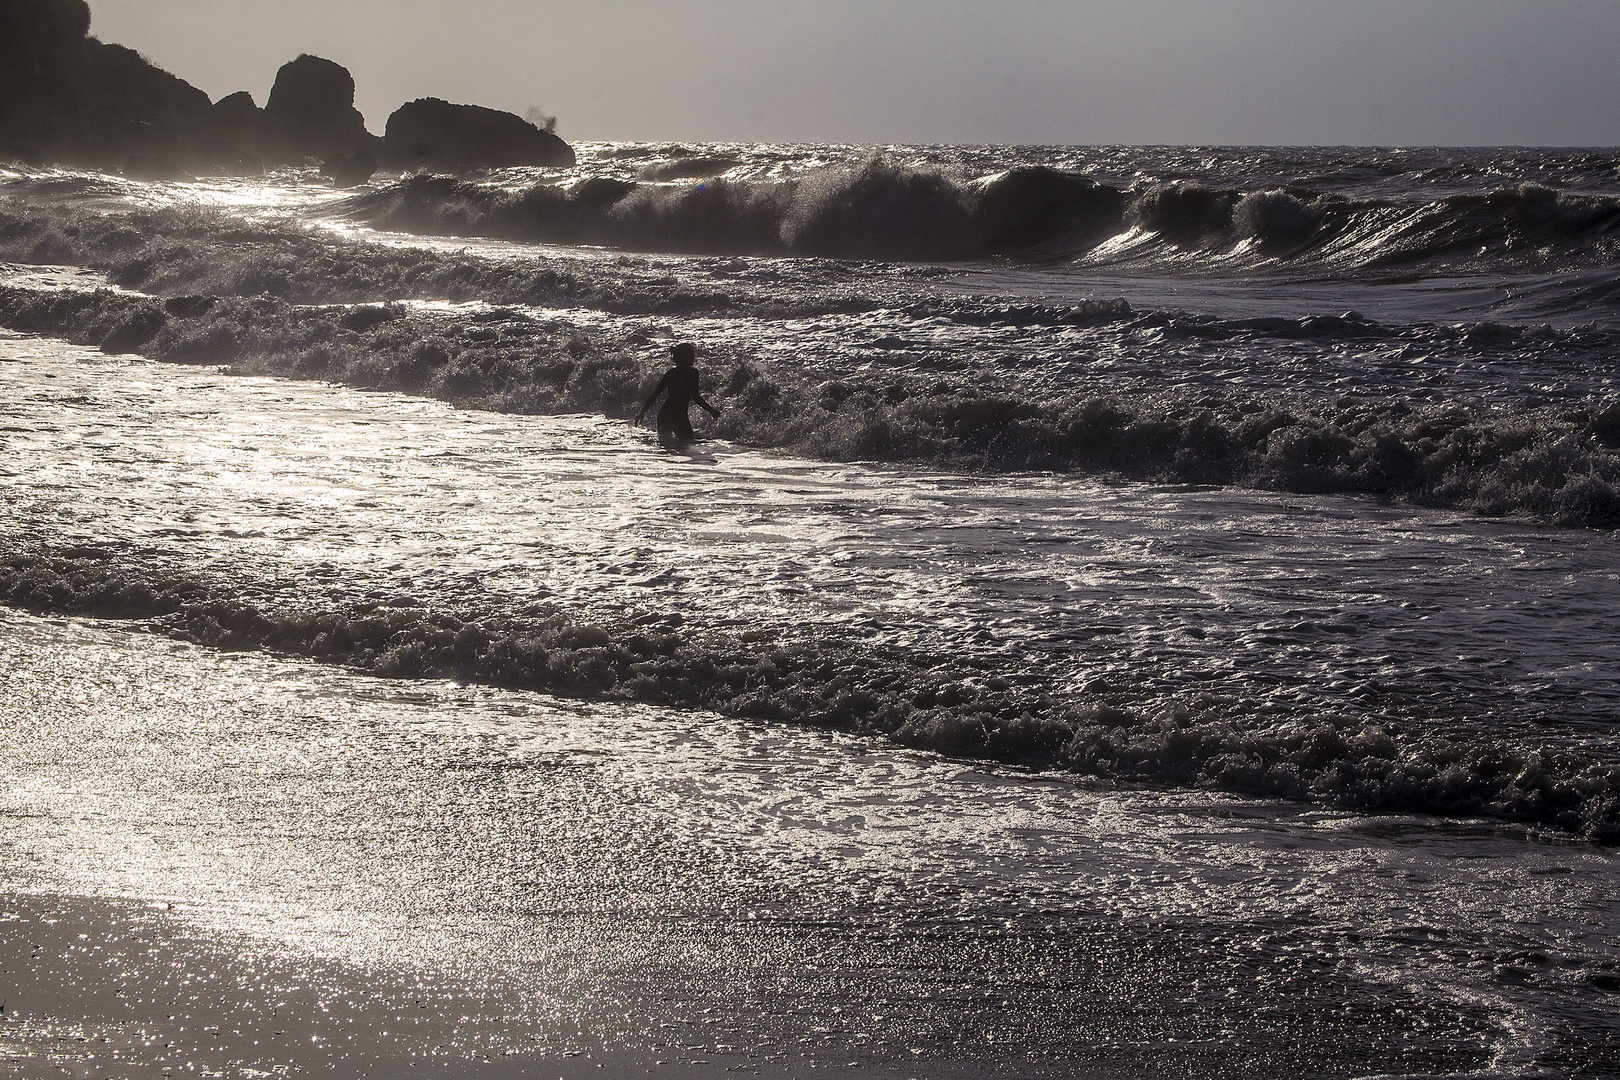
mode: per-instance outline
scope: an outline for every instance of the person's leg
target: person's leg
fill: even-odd
[[[658,427],[660,442],[676,440],[691,442],[695,439],[686,409],[665,407],[659,411],[658,418]]]

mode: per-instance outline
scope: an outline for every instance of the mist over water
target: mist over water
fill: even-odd
[[[1619,324],[1620,156],[1608,151],[1397,151],[581,144],[575,169],[380,178],[354,194],[300,176],[162,185],[59,172],[0,173],[1,591],[15,678],[10,776],[27,775],[30,739],[88,739],[32,688],[56,657],[100,656],[122,686],[199,681],[228,655],[244,665],[207,691],[215,707],[264,717],[245,737],[265,752],[390,776],[426,721],[439,741],[368,814],[382,834],[423,791],[457,803],[556,739],[603,768],[602,814],[635,816],[632,788],[704,793],[656,800],[661,828],[708,838],[736,873],[707,882],[682,853],[654,845],[676,893],[634,902],[672,922],[746,901],[785,920],[861,928],[823,987],[908,963],[1024,1010],[1069,985],[1056,1030],[959,1003],[928,1029],[1004,1036],[1006,1058],[922,1039],[924,1060],[1137,1070],[1177,1001],[1243,1053],[1172,1052],[1192,1075],[1527,1074],[1613,1067],[1614,869],[1608,846],[1620,835],[1620,548]],[[241,902],[304,908],[319,925],[299,945],[330,955],[356,926],[420,918],[488,969],[543,970],[481,912],[540,885],[496,885],[488,852],[471,856],[474,901],[367,893],[350,915],[240,865]],[[68,819],[8,825],[82,891],[175,892],[217,905],[214,857],[169,834],[196,873],[127,877]],[[680,340],[696,342],[704,393],[722,413],[683,454],[626,425]],[[1175,925],[1147,1010],[1081,1038],[1086,995],[1115,993],[1083,957],[1104,945],[1119,962]],[[1277,1013],[1250,1036],[1232,1018],[1277,1001],[1272,973],[1299,961],[1304,996],[1349,1021],[1338,1047],[1293,1048],[1309,1010]],[[202,716],[182,699],[142,716],[108,694],[95,723],[211,753]],[[298,798],[269,795],[238,820],[241,845],[321,827],[291,821]],[[261,688],[290,679],[335,702],[335,727],[309,727]],[[94,738],[56,764],[62,784],[119,787]],[[780,1049],[807,1030],[778,986],[753,1035]],[[488,831],[543,829],[541,812],[513,802],[479,811]],[[793,929],[762,953],[797,966],[826,942]],[[968,973],[962,936],[918,929],[983,924],[986,968]],[[1533,911],[1513,889],[1556,862],[1562,883]],[[894,1067],[872,1021],[836,1037]],[[392,867],[421,853],[403,838],[367,856]],[[289,769],[283,795],[322,784],[313,764]],[[47,798],[18,779],[11,799],[26,816]],[[1378,1027],[1375,984],[1405,1003]],[[1058,941],[1052,967],[1029,967],[1035,940]],[[769,982],[743,949],[719,965]],[[748,760],[783,769],[781,787],[760,786]],[[681,964],[660,953],[647,1001]],[[471,774],[439,759],[477,743]],[[711,750],[737,770],[701,780]]]

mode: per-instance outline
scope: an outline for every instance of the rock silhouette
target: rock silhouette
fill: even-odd
[[[320,174],[332,179],[336,187],[351,187],[363,184],[375,173],[378,167],[378,162],[368,151],[361,149],[350,155],[339,153],[332,154],[322,163]]]
[[[394,167],[404,169],[460,170],[477,167],[540,166],[572,167],[575,163],[574,151],[562,139],[509,112],[472,105],[454,104],[432,97],[417,99],[402,106],[388,118],[383,141],[386,160]]]
[[[205,93],[145,60],[136,51],[89,37],[90,13],[84,0],[11,0],[0,6],[0,154],[34,164],[53,162],[118,170],[134,161],[140,171],[175,176],[198,171],[228,172],[259,171],[256,156],[222,138],[211,123],[211,106]]]
[[[351,155],[361,150],[369,150],[380,141],[366,130],[363,117],[353,104],[355,89],[353,78],[347,69],[332,61],[308,54],[303,54],[280,67],[263,111],[264,117],[272,132],[283,141],[292,155],[321,159],[335,153]]]
[[[323,163],[322,171],[342,187],[365,182],[382,158],[393,168],[449,170],[498,165],[573,165],[575,155],[565,142],[510,113],[426,98],[400,108],[389,121],[390,140],[371,135],[354,103],[355,85],[350,71],[330,60],[305,53],[281,67],[263,109],[243,90],[211,103],[206,93],[123,46],[104,43],[90,35],[91,15],[87,0],[0,0],[0,159],[35,165],[57,164],[119,172],[144,179],[175,180],[210,174],[252,175],[274,166]]]
[[[220,133],[235,144],[257,155],[268,164],[279,164],[281,156],[271,137],[264,114],[247,91],[238,91],[222,98],[211,107],[210,120]]]

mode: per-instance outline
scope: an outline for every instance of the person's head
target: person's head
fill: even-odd
[[[692,366],[695,362],[695,346],[689,342],[681,342],[672,346],[671,353],[673,361],[677,366]]]

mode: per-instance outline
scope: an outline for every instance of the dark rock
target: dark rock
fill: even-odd
[[[192,169],[200,175],[219,174],[238,176],[256,176],[266,171],[264,161],[256,154],[248,151],[237,143],[218,138],[208,128],[191,136],[190,147],[193,157]]]
[[[369,150],[378,141],[366,131],[362,115],[354,107],[354,82],[349,72],[339,64],[305,53],[280,68],[264,110],[265,120],[292,151],[318,159],[324,159],[335,153],[351,155],[360,150]]]
[[[83,0],[3,0],[0,4],[0,156],[42,163],[49,162],[175,178],[188,173],[260,171],[258,158],[216,130],[207,95],[127,48],[88,37],[89,11]]]
[[[563,140],[511,113],[477,106],[452,104],[436,98],[422,98],[405,104],[388,118],[384,139],[384,159],[399,169],[423,168],[454,171],[480,167],[531,166],[572,167],[575,163],[574,151]]]
[[[339,320],[342,326],[350,330],[365,331],[400,317],[397,310],[384,305],[358,305],[346,312]]]
[[[258,168],[231,169],[244,175],[263,170],[264,161],[279,163],[285,162],[287,156],[271,133],[263,111],[255,104],[251,95],[246,91],[239,91],[220,99],[211,106],[209,113],[209,125],[215,134],[258,164]]]
[[[88,49],[89,8],[82,0],[10,0],[0,4],[0,155],[35,162],[58,160],[73,149],[73,138],[89,119],[77,83]]]
[[[91,18],[87,0],[8,0],[0,9],[0,53],[17,54],[31,52],[48,54],[78,45],[88,34]]]
[[[575,154],[563,141],[510,113],[422,98],[403,107],[390,118],[388,143],[366,131],[362,115],[354,107],[354,83],[349,71],[332,61],[305,54],[282,66],[263,110],[243,91],[212,103],[201,90],[150,63],[133,50],[89,37],[90,10],[85,0],[0,0],[0,159],[121,171],[133,177],[175,180],[218,173],[252,175],[271,165],[324,161],[323,171],[342,187],[365,183],[382,159],[398,167],[455,170],[484,166],[525,165],[570,166]]]
[[[103,133],[105,155],[116,157],[120,153],[126,154],[121,171],[134,178],[139,171],[140,178],[180,180],[197,175],[257,175],[263,171],[262,161],[255,155],[217,136],[209,125],[184,121],[171,120],[130,123],[110,128]]]
[[[589,178],[571,189],[571,199],[576,205],[597,209],[603,209],[616,203],[636,189],[638,185],[634,182],[599,176]]]
[[[133,49],[89,39],[87,61],[76,75],[79,90],[98,113],[126,120],[153,122],[182,118],[199,122],[207,118],[212,105],[206,93],[174,75],[151,64]]]
[[[168,314],[184,318],[190,318],[204,313],[213,307],[217,300],[215,296],[199,295],[174,296],[165,301],[164,309]]]
[[[320,174],[333,180],[335,186],[341,188],[357,186],[368,181],[378,168],[377,160],[367,150],[361,149],[351,155],[333,154],[321,165]]]
[[[222,127],[248,128],[263,124],[263,111],[256,104],[248,91],[238,91],[222,98],[213,104],[211,111],[214,122]]]

